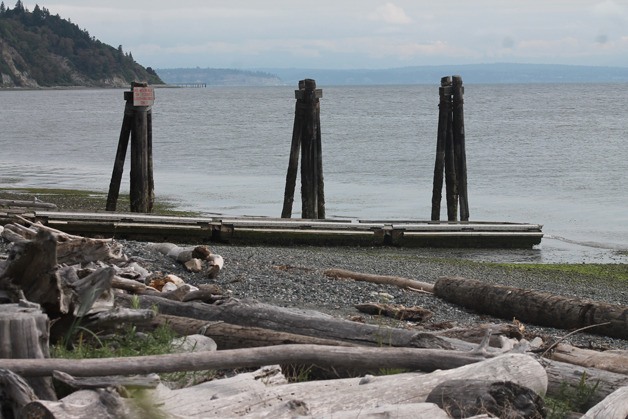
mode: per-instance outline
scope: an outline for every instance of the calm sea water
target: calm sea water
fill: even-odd
[[[470,212],[472,220],[528,222],[543,224],[546,236],[539,250],[521,255],[522,260],[547,261],[625,262],[628,245],[628,146],[628,126],[626,85],[561,84],[557,85],[467,85],[465,89],[465,119]],[[157,89],[153,115],[154,164],[157,199],[169,199],[186,209],[219,214],[280,216],[294,116],[294,87],[219,87],[200,89]],[[327,216],[390,219],[429,219],[438,115],[438,86],[404,86],[324,87],[321,111]],[[0,187],[49,187],[107,191],[124,110],[123,90],[48,90],[44,91],[0,91]],[[128,165],[123,178],[122,191],[128,191]],[[298,195],[293,214],[300,214]]]

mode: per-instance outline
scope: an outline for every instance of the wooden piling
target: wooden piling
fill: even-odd
[[[455,151],[452,124],[452,116],[450,111],[447,116],[446,142],[445,145],[445,175],[446,193],[447,207],[448,221],[456,221],[458,212],[458,198],[457,181],[455,165]]]
[[[126,101],[123,120],[112,175],[110,183],[106,207],[106,211],[114,211],[116,210],[120,187],[129,140],[133,125],[135,111],[132,104],[132,96],[131,92],[124,92],[124,97]]]
[[[148,169],[147,112],[146,107],[136,107],[133,129],[131,135],[131,157],[130,180],[130,208],[131,212],[149,212],[150,194],[147,175]]]
[[[469,221],[469,213],[467,187],[467,175],[464,126],[463,97],[464,90],[461,76],[442,77],[439,92],[439,115],[436,154],[434,173],[431,220],[436,221],[440,220],[443,179],[443,169],[445,174],[445,179],[448,221],[458,221],[458,208],[460,208],[460,221]]]
[[[291,218],[292,212],[298,167],[298,163],[301,144],[301,123],[303,119],[301,115],[303,106],[300,106],[300,95],[295,93],[297,103],[295,107],[295,115],[293,127],[293,132],[291,144],[291,148],[289,160],[289,164],[286,177],[286,183],[284,197],[284,201],[281,218]],[[305,88],[305,81],[303,80],[299,82],[299,88],[298,92]]]
[[[299,90],[295,90],[296,105],[289,165],[286,180],[282,218],[291,218],[299,154],[301,155],[301,181],[302,219],[321,219],[325,218],[324,184],[322,172],[322,152],[320,128],[320,99],[322,95],[322,89],[316,89],[316,83],[312,78],[299,81]]]
[[[314,219],[318,218],[318,157],[316,141],[317,137],[316,110],[318,103],[315,97],[316,82],[311,79],[305,79],[305,85],[303,106],[304,104],[304,115],[303,134],[301,138],[301,177],[302,185],[301,189],[302,205],[302,218],[307,219]]]
[[[317,204],[318,206],[317,211],[318,219],[325,219],[325,207],[324,184],[323,170],[322,147],[322,141],[320,119],[320,101],[317,101],[316,112],[317,135],[316,139],[317,155],[317,173],[318,177],[317,194]]]
[[[138,83],[134,82],[131,86],[131,91],[124,92],[124,98],[126,102],[123,122],[120,135],[106,206],[107,212],[116,210],[124,164],[130,135],[131,146],[130,193],[130,211],[147,213],[152,211],[154,200],[154,186],[152,152],[152,114],[151,109],[152,99],[140,106],[134,102],[134,88],[148,88],[147,83]],[[152,97],[152,91],[149,92]]]
[[[464,89],[461,76],[457,75],[452,77],[452,96],[453,100],[452,119],[452,124],[455,152],[456,175],[460,208],[460,221],[469,221],[469,212],[467,190],[467,176],[464,123],[463,100]]]
[[[447,134],[448,120],[448,116],[451,111],[451,102],[449,96],[449,90],[451,86],[451,76],[441,78],[441,86],[439,89],[439,116],[437,134],[436,157],[435,161],[432,200],[432,207],[431,220],[436,221],[440,220],[443,181],[445,162],[445,147]]]

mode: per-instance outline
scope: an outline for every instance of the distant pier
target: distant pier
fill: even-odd
[[[205,88],[207,87],[207,83],[170,83],[170,85],[178,87],[191,88]]]

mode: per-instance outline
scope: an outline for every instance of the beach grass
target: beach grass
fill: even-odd
[[[514,269],[527,271],[541,274],[544,273],[550,275],[553,273],[567,274],[573,277],[580,277],[584,279],[589,278],[599,280],[628,282],[628,265],[624,264],[529,264],[515,264],[497,263],[493,265],[504,267],[508,269]]]

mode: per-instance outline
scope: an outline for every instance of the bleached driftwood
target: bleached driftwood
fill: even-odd
[[[77,378],[60,371],[53,371],[52,375],[54,379],[67,385],[75,389],[94,389],[112,387],[123,387],[131,389],[154,389],[160,384],[160,377],[155,374],[151,374],[144,376],[118,376],[96,377]]]
[[[306,382],[290,384],[265,386],[262,378],[256,386],[230,395],[211,391],[220,387],[231,388],[226,382],[222,387],[220,381],[215,381],[211,387],[201,385],[174,391],[169,391],[160,386],[156,391],[155,400],[159,400],[166,411],[186,417],[218,418],[239,416],[284,418],[295,417],[295,406],[315,417],[336,417],[346,412],[373,409],[383,405],[391,407],[424,402],[431,391],[439,384],[449,380],[473,378],[483,380],[509,381],[531,389],[540,395],[544,395],[547,387],[547,377],[539,363],[527,355],[511,354],[450,370],[438,371],[428,374],[407,373],[382,376]]]
[[[32,208],[55,209],[59,208],[53,203],[48,203],[37,200],[30,201],[24,200],[0,199],[0,207],[9,207]]]
[[[150,243],[146,246],[150,249],[166,255],[176,261],[187,266],[186,263],[197,259],[201,265],[206,265],[206,272],[208,277],[215,278],[224,265],[224,260],[221,255],[214,254],[205,246],[190,246],[182,247],[172,243]],[[190,265],[189,269],[196,271],[200,271],[193,267],[195,265]]]
[[[338,340],[354,344],[379,346],[384,345],[402,347],[433,348],[468,350],[474,349],[475,345],[458,341],[454,344],[450,339],[439,337],[429,333],[393,328],[377,325],[364,324],[336,318],[326,314],[310,310],[286,308],[269,305],[252,300],[231,300],[219,305],[212,305],[194,302],[181,303],[154,296],[140,295],[139,300],[141,308],[157,307],[159,313],[208,321],[222,321],[236,325],[254,327],[314,337]],[[115,300],[123,305],[130,305],[130,296],[118,295]]]
[[[448,328],[434,333],[440,336],[449,337],[463,340],[468,342],[479,343],[486,336],[486,332],[490,330],[490,345],[494,347],[503,347],[503,339],[514,339],[518,341],[523,338],[522,329],[517,324],[509,323],[493,323],[491,324],[482,324],[466,327]]]
[[[597,351],[578,348],[565,344],[559,344],[551,350],[547,357],[554,360],[582,366],[596,368],[621,374],[628,375],[628,351],[622,350]]]
[[[329,277],[339,279],[351,279],[353,280],[370,282],[380,284],[393,285],[405,289],[429,293],[433,293],[433,289],[434,285],[429,283],[418,281],[412,279],[394,276],[368,274],[339,269],[329,269],[324,271],[324,274]]]
[[[609,419],[624,419],[628,418],[628,385],[627,387],[623,387],[617,390],[608,396],[602,401],[587,411],[583,418],[584,419],[596,419],[600,418]]]
[[[109,358],[70,360],[66,359],[0,359],[0,368],[6,368],[26,377],[35,376],[48,376],[56,369],[76,376],[93,376],[155,373],[239,368],[281,363],[308,364],[323,366],[339,366],[349,368],[399,368],[412,370],[431,371],[438,369],[449,369],[480,361],[485,358],[467,352],[412,348],[374,347],[351,347],[291,344],[287,345],[183,354],[173,354],[124,358]]]
[[[241,326],[219,321],[209,322],[190,318],[158,314],[151,324],[151,328],[166,325],[179,335],[189,335],[200,333],[212,338],[221,350],[290,344],[306,344],[340,346],[356,346],[349,343],[337,340],[313,337],[254,327]]]
[[[628,386],[628,375],[615,373],[595,368],[583,367],[562,362],[543,360],[548,377],[549,382],[548,389],[548,395],[559,397],[563,394],[566,386],[575,391],[582,388],[583,384],[590,388],[595,388],[595,392],[591,395],[587,408],[590,408],[601,401],[610,394],[622,387]]]
[[[38,223],[34,223],[23,217],[17,217],[28,226],[17,223],[6,224],[2,235],[8,240],[15,243],[24,240],[34,240],[38,232],[47,232],[53,235],[57,243],[57,262],[70,265],[84,263],[92,261],[113,261],[123,259],[122,249],[121,245],[112,239],[96,239],[73,235],[68,234],[56,229]]]
[[[111,389],[99,389],[97,390],[82,390],[72,393],[60,401],[49,401],[39,400],[28,404],[23,408],[21,417],[25,417],[59,419],[73,419],[96,418],[108,419],[121,418],[139,417],[137,411],[132,410],[133,404],[125,402],[115,390]]]

